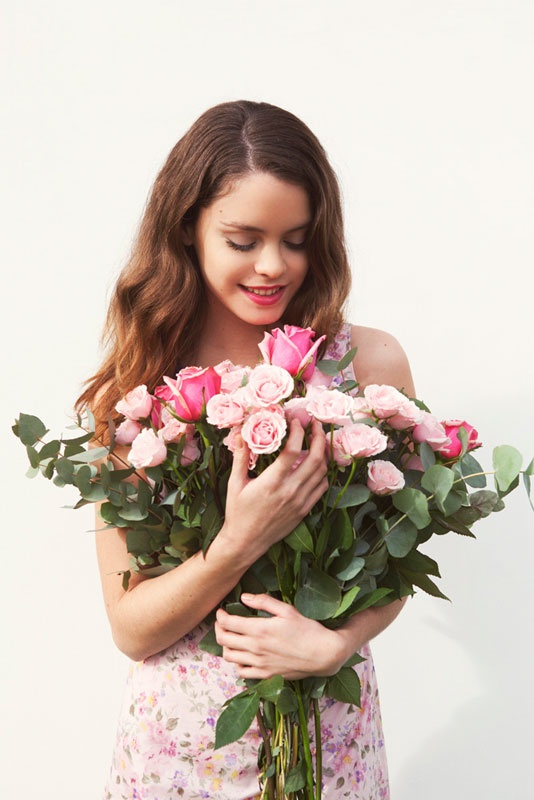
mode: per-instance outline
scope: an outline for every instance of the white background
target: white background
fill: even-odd
[[[492,446],[506,441],[533,456],[532,410],[534,397],[532,329],[534,78],[534,11],[530,0],[384,0],[380,2],[164,0],[75,3],[2,0],[2,221],[6,230],[2,248],[2,560],[3,744],[2,795],[47,800],[98,799],[107,773],[126,662],[112,645],[102,604],[93,547],[91,512],[61,509],[72,498],[41,480],[26,481],[25,453],[8,429],[18,411],[36,413],[59,432],[81,383],[98,363],[97,341],[111,284],[125,259],[151,183],[173,144],[203,110],[219,101],[242,98],[263,99],[294,111],[317,133],[341,179],[354,277],[351,321],[388,329],[400,339],[410,357],[419,394],[439,416],[464,418],[476,425],[486,446],[479,458],[490,468]],[[505,512],[479,525],[477,542],[450,534],[425,548],[442,564],[443,587],[453,604],[417,595],[400,618],[375,644],[394,800],[524,800],[534,785],[531,720],[533,715],[532,568],[534,557],[534,519],[523,492],[515,493]]]

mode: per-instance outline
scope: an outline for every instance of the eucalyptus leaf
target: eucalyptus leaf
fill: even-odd
[[[370,491],[364,484],[350,484],[346,489],[343,487],[331,487],[327,493],[327,506],[330,507],[344,508],[357,506],[366,502],[370,496]]]
[[[440,510],[444,511],[443,504],[452,488],[454,480],[454,473],[449,469],[441,465],[435,464],[428,469],[423,475],[421,479],[421,486],[427,491],[434,496],[434,499]]]
[[[33,445],[39,441],[45,436],[48,430],[42,421],[37,416],[21,413],[12,428],[13,431],[18,437],[24,445]]]
[[[312,619],[321,620],[331,617],[337,609],[341,599],[340,590],[336,580],[330,576],[316,568],[312,567],[308,572],[305,584],[297,590],[295,597],[295,607],[305,616]]]
[[[314,550],[313,540],[310,532],[305,522],[303,520],[284,540],[286,544],[290,546],[294,551],[298,552],[305,551],[313,554]]]
[[[427,442],[421,442],[419,450],[419,454],[423,468],[425,471],[432,467],[436,462],[436,457],[435,453],[431,447]]]
[[[516,448],[508,445],[501,445],[494,448],[493,453],[493,464],[495,471],[495,481],[499,492],[502,493],[506,492],[517,478],[521,469],[522,461],[522,456]]]
[[[393,525],[390,531],[385,537],[385,541],[386,547],[390,555],[396,558],[401,558],[407,555],[417,542],[417,528],[410,519],[403,517]]]
[[[405,488],[400,491],[392,495],[392,501],[395,508],[407,515],[411,522],[419,529],[426,527],[430,521],[430,517],[428,509],[428,502],[424,493],[416,489],[410,488]]]

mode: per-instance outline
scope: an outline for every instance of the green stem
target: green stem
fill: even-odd
[[[308,730],[308,719],[303,702],[301,688],[299,682],[296,682],[295,687],[298,705],[298,710],[302,737],[304,756],[306,768],[306,800],[313,800],[313,792],[314,782],[312,758]]]
[[[314,697],[313,702],[313,706],[315,729],[316,757],[316,773],[315,777],[316,783],[316,800],[321,800],[322,786],[322,752],[321,729],[320,712],[318,700]]]

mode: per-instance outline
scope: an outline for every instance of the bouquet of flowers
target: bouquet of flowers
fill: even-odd
[[[323,337],[314,341],[313,330],[287,326],[267,333],[259,347],[264,361],[251,369],[228,362],[204,369],[188,366],[149,394],[145,385],[134,388],[115,407],[124,418],[117,428],[110,422],[109,443],[96,446],[92,415],[76,421],[83,434],[44,442],[47,429],[38,417],[22,413],[12,429],[26,446],[32,476],[41,473],[59,486],[74,485],[81,496],[75,507],[101,501],[100,515],[107,527],[126,527],[131,569],[151,575],[176,567],[200,549],[205,552],[223,525],[227,484],[237,435],[249,445],[251,474],[258,474],[272,462],[285,441],[289,421],[296,416],[307,431],[313,418],[321,422],[326,432],[329,490],[297,527],[254,563],[224,603],[228,612],[246,615],[254,613],[239,602],[241,592],[266,592],[293,605],[304,615],[334,629],[358,611],[413,594],[416,587],[438,597],[445,597],[432,578],[439,577],[438,563],[418,549],[433,535],[451,531],[471,537],[474,522],[504,507],[503,498],[518,485],[521,471],[529,495],[534,460],[522,471],[522,454],[505,444],[493,450],[494,489],[486,488],[486,473],[472,454],[480,445],[476,429],[463,420],[441,422],[419,401],[388,385],[370,385],[359,394],[356,382],[344,379],[343,373],[353,357],[353,350],[339,361],[315,361]],[[288,681],[279,676],[259,681],[246,680],[242,691],[228,701],[216,724],[216,748],[238,739],[256,719],[263,739],[259,755],[263,799],[312,800],[321,796],[321,725],[318,699],[324,696],[359,706],[361,685],[353,666],[362,660],[357,654],[332,677]],[[221,653],[212,630],[203,641],[204,650]],[[314,764],[308,724],[311,719],[315,746]],[[126,461],[117,445],[130,445]],[[125,589],[131,573],[122,576]]]

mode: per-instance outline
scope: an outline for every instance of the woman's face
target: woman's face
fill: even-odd
[[[194,231],[194,243],[208,297],[208,313],[212,321],[229,322],[238,319],[251,325],[266,326],[274,323],[281,318],[290,301],[302,285],[308,269],[308,261],[305,246],[306,235],[311,222],[311,210],[307,192],[301,187],[281,180],[268,173],[252,172],[233,182],[225,193],[216,198],[207,208],[201,210]]]

